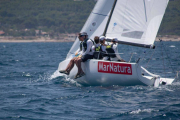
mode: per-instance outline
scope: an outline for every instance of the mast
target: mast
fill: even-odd
[[[107,29],[109,25],[113,12],[117,2],[117,0],[115,0],[113,6],[109,17],[104,31],[103,36],[105,36],[107,31]]]

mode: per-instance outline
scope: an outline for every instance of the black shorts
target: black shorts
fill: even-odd
[[[85,54],[87,55],[83,55],[81,58],[82,62],[85,62],[89,59],[93,59],[93,55]]]

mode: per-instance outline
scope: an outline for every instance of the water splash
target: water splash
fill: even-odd
[[[83,86],[81,84],[77,83],[78,82],[70,78],[66,75],[63,77],[65,77],[65,81],[70,83],[71,84],[75,85],[75,86],[79,87]]]
[[[56,70],[51,76],[49,79],[51,80],[61,76],[62,76],[64,75],[58,72],[60,71]]]
[[[79,87],[82,86],[81,84],[77,83],[78,82],[68,77],[67,75],[59,73],[59,72],[57,69],[51,76],[49,79],[51,80],[57,78],[61,76],[62,77],[63,77],[65,78],[60,80],[64,80],[64,81]]]

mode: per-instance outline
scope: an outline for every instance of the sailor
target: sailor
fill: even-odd
[[[103,60],[107,60],[108,59],[107,54],[106,48],[107,44],[105,43],[106,39],[105,36],[100,36],[100,41],[102,52],[101,53],[103,57]]]
[[[75,52],[75,57],[71,59],[68,65],[65,70],[61,70],[58,72],[63,73],[65,73],[63,74],[69,75],[70,72],[74,66],[76,59],[81,56],[82,52],[82,47],[83,39],[79,39],[80,43],[79,49]],[[79,36],[83,36],[82,35],[80,32],[78,35],[78,38],[82,38]]]
[[[80,38],[83,42],[82,43],[82,52],[81,56],[80,56],[76,59],[75,63],[78,68],[78,71],[75,77],[75,79],[76,79],[85,75],[85,74],[82,69],[81,66],[81,62],[85,62],[89,59],[93,59],[93,54],[92,47],[94,43],[94,41],[88,38],[88,36],[86,32],[82,32],[81,35],[80,37],[79,35],[79,40]]]
[[[109,56],[111,61],[118,61],[125,62],[125,60],[123,60],[120,56],[118,52],[118,47],[117,38],[115,38],[111,40],[111,44],[106,46],[106,50],[108,54],[108,56]]]
[[[101,45],[99,42],[99,38],[100,37],[96,36],[94,38],[95,45],[92,46],[93,56],[94,59],[102,59],[102,53],[101,55],[102,50]]]

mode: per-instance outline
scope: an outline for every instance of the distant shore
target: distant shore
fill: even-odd
[[[0,43],[14,43],[12,42],[17,43],[22,43],[35,42],[73,42],[75,41],[67,40],[52,40],[54,39],[46,40],[43,39],[39,40],[0,40]]]
[[[36,39],[19,39],[15,37],[11,37],[11,38],[10,40],[7,36],[6,38],[0,37],[0,43],[14,43],[12,42],[17,43],[21,43],[36,42],[74,42],[75,40],[70,39],[72,40],[64,39],[57,39],[59,40],[55,39],[52,39],[44,37],[43,37]],[[161,39],[164,41],[180,41],[180,36],[171,35],[167,35],[167,36],[160,37],[156,37],[156,41],[160,41],[158,40]]]
[[[174,35],[167,35],[165,36],[160,36],[156,37],[156,41],[160,41],[158,40],[160,39],[164,41],[180,41],[180,36]]]
[[[73,42],[76,40],[74,39],[66,39],[68,38],[64,39],[60,38],[62,39],[52,39],[48,37],[9,37],[5,36],[7,37],[0,37],[0,43],[5,42],[9,43],[13,42],[11,43],[15,42],[19,43],[17,42],[21,43],[36,42]]]

